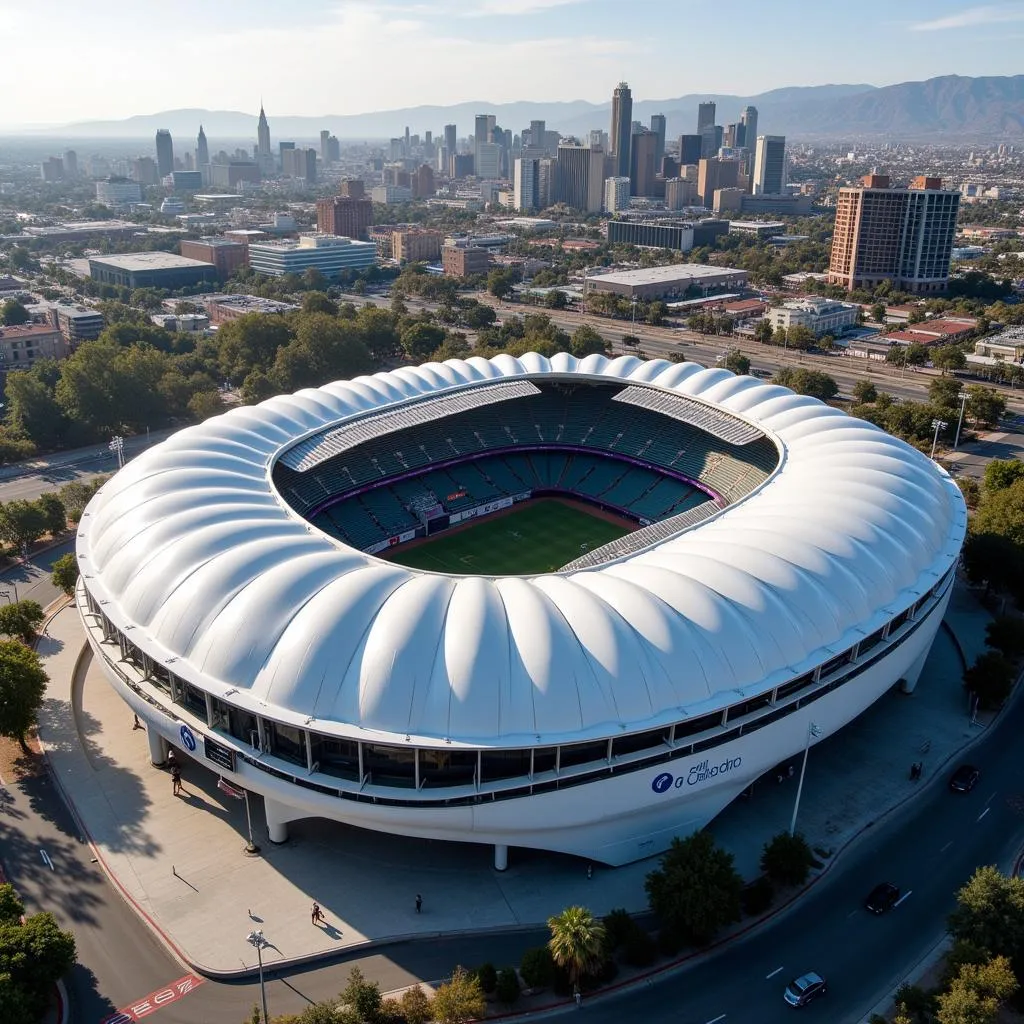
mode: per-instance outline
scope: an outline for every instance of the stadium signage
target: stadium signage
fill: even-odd
[[[663,794],[673,788],[678,789],[687,786],[693,786],[727,773],[742,766],[742,757],[738,756],[733,758],[729,758],[718,764],[711,764],[709,758],[691,767],[686,775],[675,776],[667,771],[659,774],[652,780],[651,787],[656,794]]]

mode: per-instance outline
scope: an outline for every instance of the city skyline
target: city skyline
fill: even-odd
[[[418,104],[452,104],[483,99],[489,102],[604,100],[610,83],[626,79],[643,97],[670,97],[699,92],[753,95],[794,83],[789,65],[775,58],[801,12],[796,0],[785,0],[769,10],[746,0],[738,0],[733,15],[745,27],[730,43],[730,61],[722,62],[714,46],[692,55],[681,70],[675,53],[692,14],[648,0],[638,0],[627,23],[611,0],[481,0],[468,13],[450,0],[305,0],[286,9],[262,0],[247,5],[244,24],[231,9],[211,8],[197,0],[181,0],[175,20],[143,15],[112,36],[70,0],[48,0],[30,11],[0,0],[0,17],[13,33],[32,34],[45,12],[66,29],[47,46],[46,59],[61,67],[75,68],[84,49],[92,55],[89,71],[70,92],[59,77],[39,75],[39,52],[31,47],[13,48],[0,69],[0,87],[19,96],[17,113],[7,113],[0,128],[56,126],[82,120],[111,119],[181,107],[250,111],[254,96],[265,95],[278,115],[358,114]],[[801,53],[801,84],[866,83],[879,86],[944,74],[1012,74],[1019,69],[1014,46],[1024,33],[1024,5],[1002,4],[962,7],[946,0],[930,4],[912,0],[896,13],[876,0],[867,0],[856,22],[844,26],[843,46],[826,45]],[[176,61],[153,61],[152,47],[191,53],[197,72],[183,77]],[[302,75],[296,75],[288,56],[302,53]],[[381,74],[380,49],[388,51],[387,74]],[[425,74],[423,69],[447,67],[453,72]],[[512,70],[495,77],[498,66]]]

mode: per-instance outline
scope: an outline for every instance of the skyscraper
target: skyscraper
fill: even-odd
[[[541,179],[540,167],[542,158],[528,156],[515,160],[514,169],[514,206],[517,211],[537,211],[540,207]]]
[[[482,147],[492,145],[494,128],[496,127],[496,115],[483,114],[474,116],[474,169],[477,177],[496,178],[500,172],[500,148],[496,148],[493,152]]]
[[[545,146],[546,122],[543,120],[531,120],[529,132],[529,145],[535,149],[544,150]]]
[[[317,230],[322,233],[366,240],[369,228],[373,222],[373,203],[360,192],[358,196],[354,195],[348,196],[343,195],[318,200],[316,205],[317,213]],[[349,191],[356,192],[362,187],[362,182],[358,182],[359,189],[352,187],[358,183],[349,182]]]
[[[64,152],[63,159],[64,176],[69,179],[73,179],[77,178],[79,173],[77,155],[76,151],[68,149]]]
[[[736,145],[753,150],[757,139],[758,115],[757,107],[747,105],[741,113],[740,122],[737,128],[737,134]]]
[[[626,82],[621,82],[613,92],[610,142],[612,149],[614,176],[628,177],[630,173],[630,159],[632,112],[632,98],[630,88]]]
[[[273,160],[269,125],[261,102],[258,125],[258,135],[256,155],[261,172],[268,173],[273,170]]]
[[[701,155],[705,158],[716,156],[722,145],[724,132],[721,126],[715,124],[705,125],[702,130],[701,135]]]
[[[328,146],[330,135],[329,130],[320,130],[320,156],[322,161],[326,165],[328,161]]]
[[[651,197],[654,192],[654,183],[657,164],[655,159],[657,150],[658,138],[654,132],[644,130],[633,134],[631,142],[630,195],[638,197]]]
[[[171,174],[174,166],[173,145],[171,134],[168,129],[159,129],[156,133],[156,151],[158,174],[161,179]]]
[[[204,166],[210,163],[209,154],[208,142],[202,125],[201,124],[197,138],[196,155],[196,167],[200,169]]]
[[[444,129],[444,147],[446,152],[449,157],[453,155],[457,152],[457,126],[454,124],[447,124]]]
[[[666,126],[666,119],[664,114],[655,114],[651,116],[650,129],[657,137],[657,142],[655,154],[655,167],[661,166],[660,165],[665,153]]]
[[[712,101],[700,102],[698,109],[697,133],[701,135],[706,127],[715,124],[716,112],[716,104]]]
[[[604,153],[582,145],[574,140],[565,140],[559,145],[555,173],[554,200],[571,208],[591,213],[600,213],[603,202],[604,174]]]
[[[679,161],[681,166],[692,165],[697,165],[701,159],[702,141],[701,135],[693,134],[685,134],[680,137],[680,159]]]
[[[761,136],[757,138],[754,163],[753,186],[753,194],[782,194],[786,183],[785,136]]]
[[[699,172],[697,190],[702,205],[708,208],[713,207],[714,197],[714,192],[720,189],[736,187],[739,165],[736,160],[725,160],[715,157],[701,159],[699,165]]]
[[[889,177],[881,175],[867,175],[861,186],[841,188],[837,197],[835,226],[827,281],[851,290],[861,288],[872,289],[884,281],[891,282],[896,290],[917,294],[938,294],[948,288],[949,268],[961,193],[955,190],[943,190],[941,178],[918,177],[906,188],[891,188]]]

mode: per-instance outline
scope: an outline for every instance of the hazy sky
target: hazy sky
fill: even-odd
[[[149,0],[110,7],[73,0],[0,0],[0,33],[5,39],[0,67],[3,124],[55,124],[188,107],[256,111],[262,94],[269,114],[346,114],[426,104],[483,101],[605,99],[619,79],[629,80],[636,98],[662,99],[702,91],[750,95],[781,86],[832,82],[886,84],[947,74],[1015,74],[1022,70],[1019,55],[1024,32],[1024,2],[966,6],[951,0],[863,0],[812,4],[807,0],[734,0],[721,4],[698,0],[289,0]]]

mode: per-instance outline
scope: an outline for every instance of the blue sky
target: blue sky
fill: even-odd
[[[629,80],[636,98],[667,99],[695,91],[752,95],[780,86],[865,82],[881,85],[948,74],[1013,74],[1022,70],[1019,54],[1024,32],[1024,2],[967,6],[945,0],[870,0],[812,5],[805,0],[736,0],[722,5],[694,0],[289,0],[178,0],[170,4],[144,0],[113,11],[77,0],[0,0],[0,33],[25,45],[5,45],[0,68],[0,93],[8,98],[1,119],[6,125],[60,123],[90,118],[115,118],[179,107],[253,110],[263,95],[269,114],[344,114],[425,104],[470,101],[605,99],[619,79]]]

